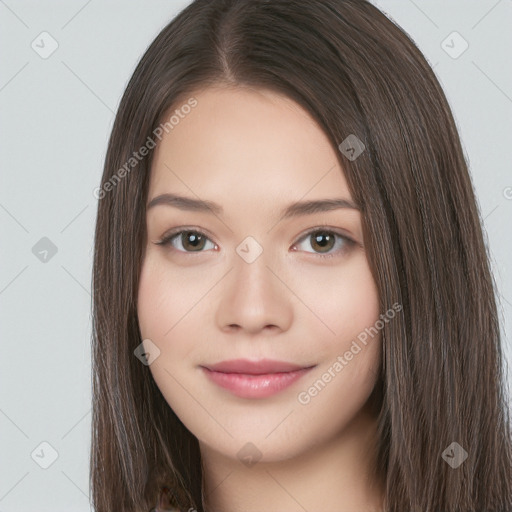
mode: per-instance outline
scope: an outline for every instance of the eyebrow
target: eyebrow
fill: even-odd
[[[311,214],[344,208],[348,209],[361,210],[354,202],[347,199],[339,198],[334,199],[324,199],[294,202],[290,204],[283,210],[282,215],[283,219]],[[155,197],[147,204],[147,210],[159,205],[173,206],[182,210],[219,214],[223,214],[223,207],[220,205],[211,201],[191,198],[174,194],[167,193]]]

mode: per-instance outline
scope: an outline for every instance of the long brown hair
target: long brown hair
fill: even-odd
[[[121,101],[108,146],[98,204],[93,273],[93,411],[90,479],[92,500],[96,512],[145,512],[155,506],[162,487],[168,486],[179,509],[203,511],[201,458],[197,440],[183,425],[161,395],[148,369],[133,353],[141,341],[136,305],[139,278],[146,240],[146,200],[153,151],[141,157],[138,150],[154,139],[166,117],[200,90],[215,85],[269,89],[284,94],[305,108],[329,137],[343,167],[353,198],[361,208],[367,256],[379,293],[382,312],[395,302],[402,304],[404,312],[382,329],[383,362],[378,384],[380,395],[378,468],[386,483],[386,512],[510,512],[512,508],[512,445],[495,291],[475,197],[456,126],[446,98],[430,66],[412,40],[378,9],[366,0],[195,0],[161,31],[138,64]],[[348,158],[337,147],[351,134],[364,142],[365,150],[357,159]],[[456,469],[446,462],[446,452],[455,441],[468,455]]]

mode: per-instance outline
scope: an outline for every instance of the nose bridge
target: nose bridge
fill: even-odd
[[[238,287],[246,292],[246,294],[265,294],[274,288],[275,284],[273,281],[275,277],[269,269],[271,267],[270,262],[270,250],[259,250],[249,241],[244,241],[236,249],[237,256],[233,258],[234,274],[234,280],[240,280]]]
[[[222,295],[217,313],[217,319],[220,329],[235,325],[244,330],[255,332],[268,326],[276,326],[282,329],[287,329],[291,320],[292,312],[290,300],[290,293],[280,280],[273,274],[277,271],[272,268],[276,260],[269,249],[265,249],[254,237],[248,236],[237,246],[231,262],[232,269],[222,289]]]
[[[272,301],[283,297],[282,290],[277,289],[276,277],[270,270],[272,257],[270,249],[264,249],[263,246],[252,237],[247,237],[244,241],[240,243],[236,250],[237,255],[233,259],[234,272],[232,277],[233,281],[232,285],[234,289],[234,293],[238,295],[238,301],[257,301],[261,304],[254,303],[254,306],[261,306],[270,304]]]

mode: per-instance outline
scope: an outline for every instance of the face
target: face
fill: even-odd
[[[368,336],[368,331],[379,319],[378,296],[365,253],[360,212],[354,206],[336,153],[321,129],[299,105],[284,96],[261,90],[211,88],[194,95],[198,104],[165,135],[155,150],[151,172],[147,216],[147,240],[138,296],[138,318],[145,350],[160,353],[148,368],[167,402],[188,429],[196,436],[202,446],[234,459],[249,454],[270,462],[292,457],[339,436],[362,409],[374,387],[381,357],[379,335]],[[289,205],[320,201],[314,208]],[[324,200],[342,201],[325,206]]]

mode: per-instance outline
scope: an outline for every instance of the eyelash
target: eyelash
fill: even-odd
[[[331,258],[348,250],[353,246],[357,244],[355,241],[337,230],[330,229],[326,226],[316,226],[302,235],[294,245],[294,246],[300,243],[306,239],[312,234],[317,232],[321,232],[329,234],[333,234],[344,241],[345,246],[337,250],[337,251],[324,254],[316,252],[305,251],[311,254],[314,254],[322,258]],[[185,232],[191,232],[202,236],[216,245],[205,233],[198,229],[197,228],[178,228],[163,236],[162,239],[155,243],[156,245],[165,246],[170,245],[173,238]],[[172,248],[179,252],[187,254],[199,254],[206,251],[184,251]]]

